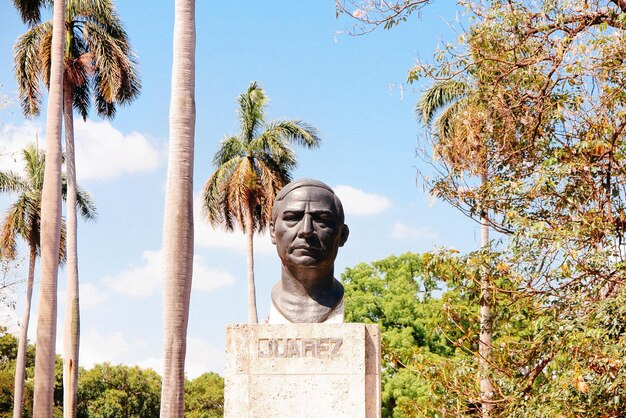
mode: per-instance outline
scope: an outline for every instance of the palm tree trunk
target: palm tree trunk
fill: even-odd
[[[66,233],[67,259],[66,307],[65,312],[63,355],[63,418],[74,418],[76,414],[76,401],[78,374],[78,367],[80,328],[78,263],[77,254],[77,189],[75,165],[73,118],[73,110],[72,103],[74,91],[70,81],[64,80],[64,114],[66,149],[67,197]]]
[[[62,117],[64,51],[65,33],[65,0],[54,0],[53,31],[51,47],[51,71],[47,112],[45,168],[41,207],[41,269],[40,292],[38,307],[33,417],[51,417],[53,413],[53,405],[57,311],[57,287],[59,256],[61,221],[61,139]]]
[[[481,278],[480,315],[479,358],[480,372],[480,386],[482,410],[482,414],[483,418],[489,418],[493,407],[493,403],[494,391],[491,379],[492,341],[492,330],[493,326],[491,314],[491,291],[489,277],[484,271]],[[481,209],[481,248],[486,249],[489,245],[489,228],[487,210]],[[481,185],[485,184],[487,180],[486,174],[481,174]]]
[[[30,249],[29,266],[27,282],[26,297],[23,315],[21,324],[16,363],[14,390],[14,395],[13,418],[21,418],[22,414],[23,406],[26,361],[27,343],[27,336],[29,324],[34,279],[34,275],[36,256],[36,248],[31,244]]]
[[[253,241],[254,230],[253,223],[252,208],[248,207],[245,219],[245,232],[247,240],[247,250],[248,272],[248,323],[258,323],[258,319],[256,301],[256,297],[254,273]]]
[[[193,233],[193,179],[195,112],[195,0],[175,0],[175,9],[172,78],[170,112],[170,141],[163,234],[164,276],[163,302],[164,306],[164,364],[162,385],[160,417],[183,417],[184,407],[184,370],[186,350],[186,340],[193,267],[194,238]]]

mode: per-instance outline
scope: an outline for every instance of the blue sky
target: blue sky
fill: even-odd
[[[197,197],[213,169],[211,161],[222,137],[238,133],[236,98],[253,81],[258,81],[270,98],[267,119],[300,119],[317,127],[323,140],[319,150],[295,149],[300,161],[293,178],[314,177],[334,187],[344,203],[351,234],[336,263],[336,277],[347,267],[408,251],[421,252],[440,245],[466,251],[477,247],[479,240],[478,226],[442,202],[431,202],[415,176],[418,169],[428,172],[428,166],[414,155],[422,131],[414,116],[414,106],[424,85],[405,85],[407,71],[418,58],[429,59],[440,41],[454,40],[455,4],[440,1],[391,31],[378,30],[365,36],[354,37],[341,33],[353,23],[347,18],[335,19],[334,2],[266,1],[243,0],[227,2],[197,2],[196,120],[195,189]],[[98,221],[79,224],[79,256],[82,312],[81,364],[88,367],[97,362],[135,364],[160,370],[162,330],[160,257],[167,148],[173,14],[173,2],[126,1],[119,1],[117,7],[139,59],[143,86],[141,96],[127,108],[120,108],[114,121],[103,121],[94,115],[85,123],[76,120],[77,166],[79,182],[91,192],[99,211]],[[209,228],[197,211],[194,284],[190,313],[187,371],[192,378],[206,371],[223,372],[223,343],[226,323],[246,322],[246,263],[243,234],[226,234]],[[41,145],[45,142],[45,116],[30,120],[23,118],[17,103],[11,51],[16,38],[26,30],[8,1],[0,3],[0,92],[11,100],[0,112],[0,168],[18,168],[19,149],[38,138]],[[267,234],[257,237],[255,256],[259,314],[262,319],[268,314],[270,288],[279,279],[280,264]],[[63,323],[65,272],[59,274],[59,327]],[[35,291],[30,336],[34,339],[38,295]],[[16,287],[17,317],[21,317],[23,287]],[[5,212],[11,198],[0,196],[0,212]]]

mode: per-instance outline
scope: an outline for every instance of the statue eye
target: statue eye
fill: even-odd
[[[332,214],[326,213],[318,213],[315,217],[315,221],[320,224],[324,226],[328,226],[333,224],[334,222],[334,218]]]
[[[282,218],[283,221],[290,222],[296,222],[302,219],[303,213],[301,212],[284,212]]]

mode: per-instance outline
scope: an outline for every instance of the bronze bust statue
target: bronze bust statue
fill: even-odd
[[[348,226],[344,224],[344,214],[341,202],[329,186],[317,180],[305,179],[290,182],[279,192],[275,199],[270,226],[270,234],[282,263],[281,280],[273,287],[271,295],[272,303],[268,323],[304,323],[343,322],[343,286],[334,278],[334,263],[339,247],[343,246],[349,235]]]

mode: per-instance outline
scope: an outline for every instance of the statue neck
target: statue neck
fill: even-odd
[[[319,272],[313,277],[309,275],[296,277],[283,267],[282,279],[272,288],[272,302],[279,312],[292,323],[319,323],[324,321],[342,301],[344,292],[343,287],[332,275],[332,269],[329,276],[319,277]]]

